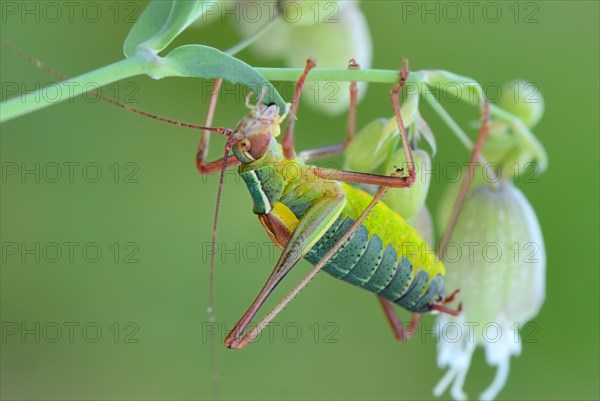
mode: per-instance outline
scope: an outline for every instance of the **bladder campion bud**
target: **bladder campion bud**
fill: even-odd
[[[384,199],[385,203],[393,210],[404,218],[409,219],[413,218],[423,208],[427,195],[429,187],[431,175],[431,160],[429,155],[425,150],[418,149],[412,151],[416,175],[415,183],[409,188],[390,188],[387,192]],[[403,168],[407,170],[406,158],[402,146],[393,154],[385,171],[393,171],[394,166]]]
[[[271,22],[272,26],[263,38],[252,43],[249,47],[262,57],[273,59],[284,59],[286,67],[297,68],[303,66],[308,58],[315,59],[318,68],[347,68],[349,60],[353,58],[363,70],[370,68],[372,60],[372,41],[367,22],[356,2],[344,1],[290,1],[286,0],[276,3],[282,13],[282,17],[275,20],[269,18],[269,13],[263,13],[259,20],[247,21],[243,19],[236,26],[245,37],[255,34]],[[310,74],[302,95],[308,104],[327,114],[336,115],[347,111],[349,106],[349,82],[331,81],[310,82]],[[357,82],[358,102],[364,97],[367,87],[366,82]],[[290,85],[290,97],[294,87]]]
[[[498,102],[498,106],[519,117],[528,128],[533,128],[539,122],[543,115],[544,109],[544,103],[542,95],[537,86],[533,83],[521,80],[512,81],[504,85],[502,89],[502,94]]]
[[[443,70],[422,71],[422,77],[425,83],[430,87],[445,93],[444,98],[453,101],[457,99],[476,105],[480,104],[483,97],[483,92],[480,84],[472,78],[462,76]]]
[[[287,66],[294,67],[302,66],[309,57],[315,60],[318,68],[347,68],[349,60],[354,58],[363,70],[370,68],[372,60],[372,41],[366,19],[356,3],[348,2],[337,14],[337,22],[305,26],[292,26],[288,49],[283,53]],[[329,81],[308,82],[303,91],[303,98],[319,110],[331,115],[336,115],[347,111],[349,106],[349,82]],[[358,100],[362,99],[366,92],[367,85],[363,82],[358,82]]]
[[[440,340],[438,347],[438,366],[450,368],[433,391],[438,397],[451,385],[450,393],[455,400],[467,399],[462,387],[476,346],[484,347],[487,363],[497,368],[495,377],[491,384],[479,397],[483,400],[493,400],[503,387],[508,377],[510,357],[521,353],[519,329],[538,313],[544,301],[546,257],[544,243],[540,226],[533,209],[521,191],[509,182],[504,182],[496,188],[488,185],[480,185],[470,191],[445,253],[444,262],[446,269],[445,285],[450,289],[461,289],[460,300],[463,305],[462,313],[456,317],[445,314],[439,316]],[[459,336],[448,335],[448,327],[464,329]],[[472,335],[467,333],[469,327],[476,327]]]
[[[338,14],[349,2],[345,1],[325,0],[278,0],[278,6],[283,18],[287,23],[294,24],[301,26],[313,25],[321,23],[339,23]]]
[[[386,130],[386,126],[389,126],[389,120],[384,118],[379,118],[369,123],[359,131],[353,141],[349,144],[344,153],[345,158],[344,163],[344,169],[354,171],[373,172],[384,163],[389,154],[391,148],[392,150],[398,141],[398,133],[393,128]]]
[[[412,218],[408,221],[409,225],[415,229],[431,248],[435,243],[435,234],[432,217],[428,208],[427,205],[423,205],[420,211]]]

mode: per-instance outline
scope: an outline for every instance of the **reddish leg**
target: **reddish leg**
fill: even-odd
[[[479,158],[488,134],[490,121],[489,106],[488,100],[482,97],[481,104],[481,124],[477,139],[472,151],[467,174],[463,180],[459,193],[456,200],[446,229],[443,234],[439,248],[440,259],[444,259],[446,247],[450,240],[459,217],[473,178],[474,168]],[[456,290],[450,296],[446,298],[442,305],[436,305],[431,309],[437,311],[455,316],[459,315],[462,309],[462,304],[459,304],[456,310],[450,309],[444,305],[453,300],[458,290]]]
[[[398,96],[405,84],[409,74],[409,67],[407,59],[403,59],[403,67],[400,71],[400,81],[391,89],[390,95],[401,136],[408,169],[409,175],[414,177],[415,172],[413,159],[404,124],[403,125],[400,109],[400,104]]]
[[[435,305],[431,308],[433,310],[448,314],[453,316],[457,316],[461,313],[462,309],[462,303],[459,303],[457,309],[451,309],[444,305],[452,303],[455,297],[461,290],[457,289],[452,292],[448,297],[446,297],[442,304]]]
[[[463,180],[459,193],[456,200],[446,229],[443,234],[439,248],[439,256],[443,261],[445,252],[461,212],[473,178],[474,168],[480,157],[481,152],[489,131],[490,119],[488,99],[482,98],[481,103],[481,124],[477,139],[472,151],[466,176]],[[452,302],[459,290],[455,290],[441,305],[434,305],[431,309],[454,316],[459,315],[462,310],[462,304],[459,304],[456,310],[448,308],[445,304]]]
[[[309,58],[306,63],[305,68],[302,74],[299,78],[296,84],[294,96],[288,123],[287,128],[282,143],[284,157],[289,160],[294,158],[295,154],[293,137],[293,133],[301,92],[309,72],[316,66],[315,62]]]
[[[316,176],[325,179],[335,180],[358,183],[364,183],[397,188],[402,188],[411,187],[416,177],[412,155],[408,141],[400,110],[400,104],[398,96],[405,84],[409,73],[408,62],[403,60],[404,65],[400,72],[400,78],[398,82],[391,90],[390,95],[393,106],[396,119],[399,129],[407,162],[408,176],[386,176],[324,168],[313,166],[311,167]]]
[[[467,170],[467,174],[463,180],[459,193],[454,204],[450,218],[445,231],[440,242],[439,251],[440,259],[444,259],[445,251],[459,217],[468,192],[473,179],[474,169],[478,161],[489,131],[490,121],[490,117],[489,104],[486,98],[482,98],[481,103],[481,124],[477,139],[472,151]]]
[[[345,141],[340,143],[319,148],[300,152],[299,157],[305,161],[312,161],[342,153],[354,138],[356,134],[356,121],[357,99],[357,83],[353,80],[350,84],[349,95],[350,102],[349,103],[349,109],[347,127],[347,135]],[[360,67],[353,58],[348,63],[348,69],[359,69]]]
[[[228,336],[225,341],[226,345],[231,348],[242,348],[251,342],[285,307],[292,300],[339,250],[343,245],[361,225],[366,217],[384,195],[388,188],[381,186],[367,207],[348,230],[324,256],[296,286],[263,318],[245,334],[243,334],[256,314],[257,309],[251,308],[244,316]]]
[[[223,158],[210,162],[205,162],[207,157],[210,140],[210,132],[205,130],[202,135],[201,139],[199,143],[196,158],[196,165],[201,175],[202,174],[212,174],[219,171],[223,166]],[[211,127],[218,97],[219,92],[223,79],[217,78],[214,83],[208,110],[205,122],[205,127]],[[226,168],[230,167],[240,163],[232,154],[227,159]]]
[[[382,307],[388,321],[392,329],[397,340],[404,342],[410,338],[417,331],[422,315],[420,314],[413,314],[410,322],[408,328],[405,328],[395,312],[391,303],[387,300],[383,298],[378,296],[379,301]]]
[[[443,303],[445,304],[450,303],[454,300],[455,296],[460,292],[460,289],[456,289],[447,297],[445,299]]]

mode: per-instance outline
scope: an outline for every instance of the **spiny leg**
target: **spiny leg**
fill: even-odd
[[[200,174],[211,174],[220,170],[224,164],[222,158],[211,162],[205,162],[208,152],[210,140],[210,131],[204,130],[199,143],[196,158],[196,165]],[[222,82],[222,78],[217,78],[214,82],[209,105],[205,122],[205,127],[211,127],[213,119],[219,92]],[[238,164],[238,160],[232,155],[228,155],[226,165],[227,168]]]
[[[402,120],[399,97],[399,95],[407,80],[409,75],[409,65],[407,59],[402,59],[403,66],[400,72],[400,79],[390,92],[390,96],[394,110],[396,119],[399,129],[406,159],[409,176],[415,176],[415,171],[413,157],[407,137],[406,130]]]
[[[382,297],[378,296],[378,299],[397,340],[401,341],[405,341],[409,339],[416,332],[421,319],[422,315],[416,313],[412,315],[408,328],[405,328],[403,324],[398,317],[396,311],[394,311],[393,306],[388,300]]]
[[[282,143],[284,157],[289,160],[294,158],[295,156],[293,133],[297,111],[300,99],[301,92],[309,72],[316,66],[315,62],[311,59],[307,59],[304,71],[299,78],[296,84],[293,101],[285,134]]]
[[[315,175],[321,178],[326,179],[343,181],[357,183],[373,184],[397,188],[404,188],[411,187],[416,177],[413,159],[405,128],[400,110],[400,103],[398,95],[404,86],[409,75],[408,62],[405,58],[403,61],[404,65],[400,72],[400,77],[398,83],[391,89],[390,94],[395,116],[400,133],[407,162],[407,176],[385,176],[381,175],[346,171],[334,169],[311,166]]]
[[[454,204],[450,218],[446,229],[443,234],[439,250],[441,260],[445,256],[446,247],[450,239],[461,211],[472,181],[475,167],[478,161],[489,131],[490,119],[489,108],[489,104],[486,98],[482,98],[481,103],[481,124],[477,139],[472,151],[468,166],[467,173],[463,181],[458,195]]]
[[[489,131],[490,119],[489,103],[485,97],[482,97],[480,107],[481,121],[479,133],[471,154],[466,175],[462,182],[460,190],[453,207],[447,227],[443,234],[438,251],[440,259],[444,259],[445,252],[452,235],[461,212],[472,181],[475,167],[479,159]],[[455,311],[443,305],[452,302],[459,290],[455,290],[450,296],[446,298],[442,305],[435,305],[432,309],[455,316],[461,312],[462,308],[461,303]]]
[[[350,94],[349,101],[349,110],[347,124],[347,135],[346,139],[344,143],[344,147],[347,147],[350,142],[355,138],[356,134],[356,120],[357,104],[358,90],[356,81],[351,81],[349,89]],[[360,66],[353,57],[349,62],[348,69],[352,70],[356,70],[360,69]]]
[[[356,134],[356,121],[357,99],[357,93],[358,93],[356,81],[351,81],[349,91],[349,109],[347,125],[347,134],[344,142],[339,143],[323,147],[300,152],[299,157],[305,161],[312,161],[342,153],[354,138]],[[360,65],[353,59],[351,59],[348,64],[348,69],[355,70],[360,69]]]
[[[301,259],[321,236],[325,233],[342,211],[345,204],[345,197],[341,194],[334,196],[327,196],[318,200],[306,213],[292,233],[273,271],[254,301],[235,326],[225,340],[226,346],[237,349],[242,335],[260,308],[274,289],[289,272]]]

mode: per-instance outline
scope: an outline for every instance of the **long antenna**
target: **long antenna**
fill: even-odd
[[[216,324],[215,309],[215,264],[218,222],[218,217],[220,208],[222,192],[227,166],[227,161],[231,147],[229,140],[225,147],[225,151],[223,159],[223,165],[220,174],[212,231],[212,244],[210,264],[209,285],[209,306],[208,310],[209,318],[209,323]],[[216,400],[220,399],[219,395],[219,378],[217,364],[217,353],[216,334],[213,334],[210,339],[210,343],[211,365],[212,369],[211,376],[212,399]]]

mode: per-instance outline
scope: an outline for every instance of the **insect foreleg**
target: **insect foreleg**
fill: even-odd
[[[196,165],[200,174],[212,174],[220,170],[223,165],[223,159],[219,159],[211,162],[205,162],[208,152],[210,140],[210,131],[204,130],[199,143],[196,158]],[[211,128],[220,89],[223,80],[217,77],[214,82],[207,114],[204,125]],[[227,162],[226,166],[230,167],[238,164],[238,160],[232,155],[227,157]]]
[[[299,153],[299,157],[305,161],[314,161],[319,159],[336,155],[343,152],[356,135],[356,121],[357,99],[357,85],[356,81],[351,81],[349,91],[349,109],[347,125],[347,133],[346,138],[343,142],[315,149],[303,151]],[[348,62],[348,69],[359,69],[360,67],[353,58]]]
[[[367,173],[353,172],[313,166],[309,166],[315,175],[324,179],[356,183],[371,184],[388,187],[397,188],[404,188],[411,187],[416,177],[414,169],[408,176],[389,176]],[[400,173],[401,169],[398,170]]]
[[[415,175],[415,171],[412,153],[408,141],[405,127],[402,119],[400,107],[400,102],[398,96],[405,84],[409,74],[409,67],[407,59],[403,59],[403,67],[400,71],[400,79],[390,92],[390,96],[401,137],[407,164],[408,174],[410,178],[411,176],[414,183]]]
[[[309,210],[304,217],[298,223],[283,251],[273,271],[260,292],[250,307],[234,327],[225,340],[225,345],[230,348],[242,348],[247,342],[241,342],[242,335],[264,302],[279,283],[331,226],[342,211],[346,201],[343,195],[320,198]]]
[[[286,159],[293,159],[295,155],[293,135],[293,131],[299,102],[301,93],[308,74],[316,65],[314,61],[309,58],[306,62],[305,68],[302,74],[299,78],[296,84],[295,90],[288,123],[284,137],[282,141],[283,152]]]
[[[411,187],[416,177],[413,159],[400,110],[400,103],[398,95],[404,86],[409,75],[408,62],[404,59],[404,65],[400,72],[400,78],[398,82],[390,91],[390,95],[397,123],[401,136],[404,150],[407,162],[407,176],[388,176],[373,174],[354,172],[311,166],[315,175],[321,178],[356,183],[372,184],[389,187],[400,188]]]

